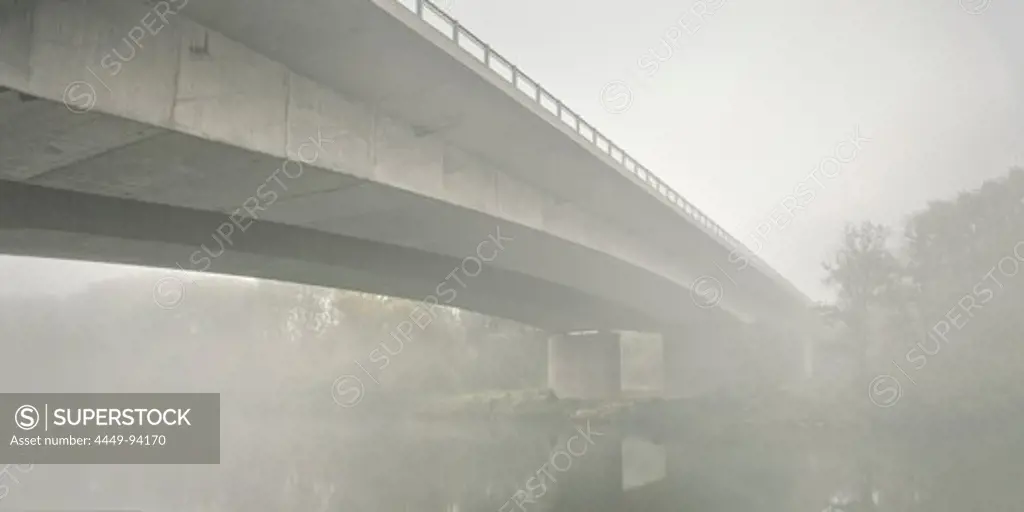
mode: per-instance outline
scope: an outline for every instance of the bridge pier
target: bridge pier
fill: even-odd
[[[554,335],[549,338],[548,355],[548,384],[558,397],[564,398],[602,399],[618,396],[621,391],[621,354],[619,333],[611,332],[589,332]]]

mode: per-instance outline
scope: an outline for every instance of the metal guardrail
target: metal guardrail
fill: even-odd
[[[429,0],[413,0],[414,8],[401,0],[397,1],[405,7],[415,10],[416,15],[425,23],[449,38],[458,46],[482,63],[490,70],[508,82],[519,92],[532,99],[564,124],[575,130],[578,135],[607,155],[622,168],[634,175],[650,189],[662,196],[681,214],[688,216],[732,249],[741,252],[743,256],[777,279],[789,284],[786,280],[745,246],[674,190],[577,114],[548,92],[535,80],[530,77]]]

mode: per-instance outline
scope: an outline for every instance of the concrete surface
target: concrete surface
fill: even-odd
[[[442,283],[498,229],[513,240],[476,277],[468,278],[451,304],[551,327],[661,331],[666,325],[713,325],[731,318],[789,323],[803,313],[806,298],[753,267],[723,275],[729,249],[590,147],[508,89],[509,85],[391,0],[307,0],[300,3],[178,0],[155,5],[115,2],[38,0],[0,5],[0,88],[0,174],[0,193],[7,197],[0,247],[3,252],[133,263],[285,279],[421,299]],[[690,291],[710,274],[722,289],[709,308]],[[223,224],[230,218],[236,227],[223,255],[213,256],[224,243]],[[243,233],[240,226],[255,219],[261,228]],[[361,257],[341,255],[370,244]],[[353,277],[332,275],[339,268],[351,269]],[[40,201],[17,200],[35,194]]]

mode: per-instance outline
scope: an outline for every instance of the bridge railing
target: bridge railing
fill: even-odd
[[[638,162],[631,156],[545,89],[535,80],[521,70],[436,5],[429,0],[397,1],[407,8],[413,9],[421,20],[449,38],[458,46],[482,63],[490,70],[512,85],[517,91],[530,98],[600,151],[606,154],[622,168],[634,175],[648,188],[665,198],[670,205],[680,213],[690,218],[712,235],[725,242],[726,246],[742,254],[747,260],[776,279],[789,283],[746,247],[671,187]]]

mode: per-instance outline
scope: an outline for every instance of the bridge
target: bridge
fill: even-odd
[[[436,303],[513,319],[562,333],[550,341],[549,372],[553,388],[564,395],[603,396],[619,391],[619,330],[663,333],[668,388],[679,392],[694,361],[694,348],[722,343],[748,325],[767,325],[792,330],[806,318],[808,299],[691,203],[494,49],[427,0],[229,0],[137,2],[17,0],[0,5],[0,244],[2,253],[120,263],[273,279],[372,292],[422,301],[427,316]],[[397,328],[396,339],[413,336],[429,316]],[[185,280],[177,295],[201,292]]]

